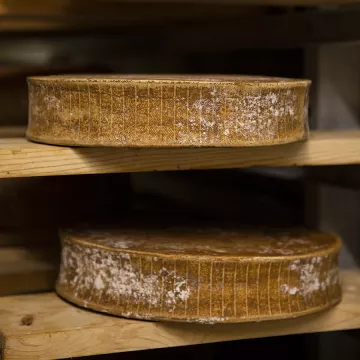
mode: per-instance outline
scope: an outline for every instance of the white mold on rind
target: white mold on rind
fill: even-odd
[[[289,143],[306,139],[308,132],[308,92],[311,81],[274,78],[247,77],[239,76],[210,78],[176,76],[173,80],[160,77],[134,77],[120,76],[91,76],[85,77],[53,76],[29,78],[29,124],[27,136],[35,141],[64,145],[93,146],[145,147],[228,146],[262,146]]]
[[[124,236],[126,240],[112,234],[95,232],[85,242],[86,235],[80,232],[82,238],[76,237],[72,231],[63,233],[60,271],[57,286],[58,293],[65,298],[83,307],[126,317],[147,320],[187,321],[205,324],[218,323],[256,321],[287,318],[307,314],[327,308],[340,301],[341,295],[339,280],[338,255],[340,244],[338,238],[329,235],[329,244],[325,247],[326,239],[311,242],[311,234],[302,238],[281,235],[269,242],[268,251],[264,251],[265,245],[259,248],[256,256],[253,255],[255,246],[250,246],[251,251],[247,253],[245,248],[246,242],[239,241],[233,244],[236,250],[232,256],[229,247],[225,252],[213,245],[211,254],[206,245],[199,249],[199,244],[194,240],[194,253],[183,251],[171,251],[175,248],[171,246],[164,250],[164,242],[148,239],[153,245],[153,251],[138,249],[143,240],[130,240],[129,235]],[[283,252],[275,251],[279,246],[283,248]],[[191,245],[183,243],[184,250]],[[308,246],[308,255],[303,249]],[[239,256],[237,251],[242,251],[243,255]],[[175,249],[180,247],[181,241]]]

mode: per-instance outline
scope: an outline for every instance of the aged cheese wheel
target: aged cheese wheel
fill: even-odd
[[[61,296],[78,305],[95,310],[131,318],[206,323],[258,321],[293,317],[312,313],[329,307],[340,301],[341,295],[339,282],[338,255],[341,243],[337,237],[329,234],[303,231],[271,232],[260,233],[216,230],[170,229],[141,231],[139,230],[79,231],[69,230],[62,232],[62,260],[56,290]]]
[[[309,81],[277,78],[232,76],[214,76],[210,77],[190,76],[105,76],[50,76],[29,78],[29,124],[27,134],[28,138],[35,141],[63,145],[89,146],[148,147],[224,146],[257,146],[281,144],[302,140],[307,137],[308,97]]]

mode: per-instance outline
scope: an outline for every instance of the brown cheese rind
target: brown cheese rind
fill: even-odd
[[[276,145],[307,139],[308,125],[308,92],[311,81],[274,78],[231,76],[194,77],[176,76],[92,76],[59,76],[33,77],[28,79],[29,91],[29,123],[27,133],[29,139],[40,142],[63,145],[87,146],[148,147],[177,147],[204,146],[223,147]]]
[[[172,232],[162,231],[143,233],[131,231],[102,233],[86,233],[67,231],[62,233],[62,256],[60,272],[57,284],[57,291],[61,296],[78,305],[95,310],[131,318],[171,321],[185,321],[202,323],[243,322],[290,318],[326,309],[339,302],[341,298],[339,279],[338,256],[341,241],[334,235],[318,233],[287,234],[264,236],[232,232],[214,233],[183,235],[177,233],[171,238]],[[186,235],[190,240],[184,241]],[[229,243],[223,245],[227,238]]]

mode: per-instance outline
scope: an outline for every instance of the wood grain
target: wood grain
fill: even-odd
[[[44,145],[32,143],[23,138],[2,138],[0,133],[0,178],[40,176],[133,172],[175,170],[202,169],[237,168],[257,166],[308,166],[331,165],[360,164],[360,131],[345,131],[331,132],[319,131],[311,134],[308,142],[268,147],[244,148],[219,148],[155,149],[148,149],[82,148],[74,148]]]
[[[228,324],[210,325],[175,323],[166,323],[144,322],[124,319],[93,313],[70,305],[52,293],[11,297],[0,298],[0,329],[3,345],[2,360],[32,359],[36,358],[40,360],[72,357],[128,351],[207,343],[230,340],[305,333],[352,329],[360,328],[360,309],[358,305],[360,300],[360,270],[343,271],[343,290],[344,294],[342,302],[332,310],[295,319],[243,324]]]

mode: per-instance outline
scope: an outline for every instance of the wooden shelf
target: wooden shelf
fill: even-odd
[[[0,296],[5,295],[26,293],[30,292],[49,291],[53,290],[57,274],[57,265],[58,261],[54,261],[54,257],[55,250],[51,247],[34,248],[18,247],[0,247]]]
[[[20,228],[4,228],[0,227],[0,296],[49,291],[53,291],[60,261],[60,245],[56,229],[41,229],[34,227],[28,228],[24,227]]]
[[[288,320],[241,324],[230,324],[206,325],[183,323],[160,323],[130,320],[95,313],[77,308],[62,300],[53,293],[7,297],[0,298],[0,332],[2,336],[0,342],[3,346],[1,359],[6,360],[25,359],[50,359],[76,357],[99,354],[198,344],[241,339],[340,330],[360,328],[360,270],[349,270],[343,272],[343,301],[333,309],[320,313]]]
[[[22,137],[5,137],[9,130],[0,131],[0,178],[41,176],[133,172],[176,170],[201,169],[238,168],[257,166],[308,166],[331,165],[360,164],[360,131],[313,132],[307,142],[268,147],[248,148],[229,148],[147,149],[140,149],[130,148],[126,149],[112,148],[73,148],[38,144],[30,142]]]

